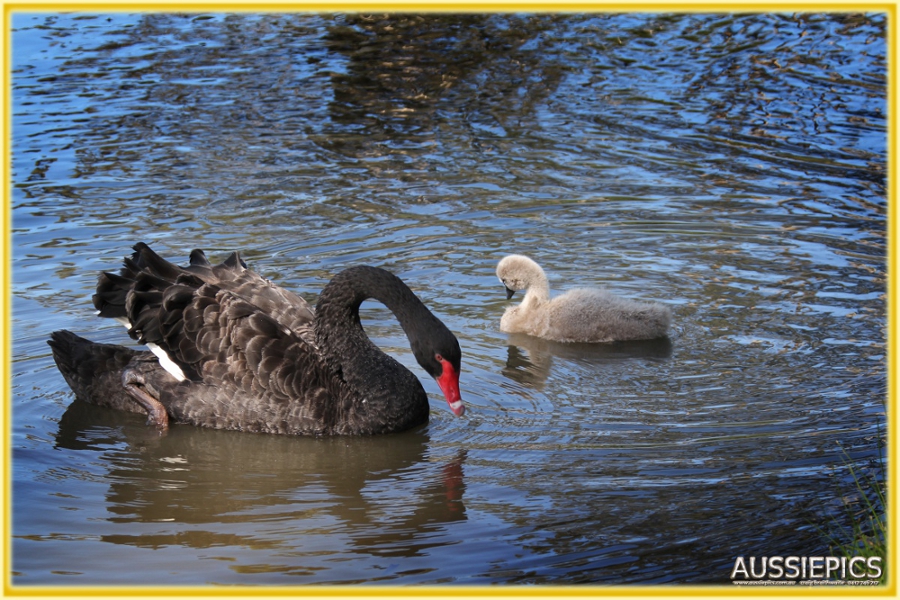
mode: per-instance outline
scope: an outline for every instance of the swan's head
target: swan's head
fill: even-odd
[[[496,274],[505,287],[508,300],[512,297],[515,291],[526,290],[537,282],[547,280],[541,267],[533,260],[523,255],[509,255],[502,259],[497,266]]]
[[[451,331],[436,318],[429,329],[412,340],[411,347],[417,361],[435,380],[444,394],[450,408],[456,416],[462,416],[466,410],[461,398],[459,386],[459,379],[461,363],[461,352],[458,341]]]

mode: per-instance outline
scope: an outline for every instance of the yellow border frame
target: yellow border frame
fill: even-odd
[[[894,17],[897,5],[896,1],[868,1],[857,3],[842,1],[795,0],[787,2],[767,0],[742,0],[730,2],[726,0],[694,1],[686,4],[677,0],[596,1],[586,0],[565,0],[557,3],[538,0],[492,0],[488,2],[465,0],[423,2],[419,0],[322,0],[314,1],[264,0],[256,4],[238,0],[192,0],[182,3],[172,0],[148,0],[140,1],[118,0],[22,0],[3,3],[6,18],[11,12],[60,12],[67,11],[94,12],[266,12],[420,12],[443,13],[463,12],[496,13],[508,12],[553,13],[591,12],[602,13],[653,13],[657,12],[710,13],[833,12],[882,12]]]
[[[4,596],[39,597],[98,597],[121,596],[157,597],[273,597],[296,596],[328,598],[364,596],[385,597],[435,596],[498,597],[570,597],[599,596],[611,598],[657,597],[762,596],[773,598],[865,596],[897,597],[897,439],[897,359],[898,307],[896,269],[898,265],[898,143],[897,117],[898,83],[898,2],[818,2],[814,0],[773,1],[694,1],[687,4],[672,0],[626,2],[580,1],[548,2],[511,0],[435,2],[424,4],[419,0],[294,2],[269,0],[253,4],[239,1],[193,0],[181,4],[170,0],[131,2],[124,0],[25,0],[10,2],[3,1],[2,56],[3,113],[0,130],[3,140],[2,189],[0,215],[0,286],[0,343],[2,347],[0,381],[3,403],[3,428],[0,458],[3,480],[3,541],[1,545]],[[886,401],[888,433],[888,530],[889,534],[888,585],[881,587],[817,587],[657,586],[449,586],[445,587],[319,586],[228,587],[222,586],[127,587],[117,586],[13,586],[11,579],[11,432],[12,326],[11,87],[11,20],[15,12],[65,12],[74,10],[85,12],[398,12],[531,12],[535,13],[590,12],[615,13],[655,12],[708,13],[739,12],[878,12],[887,14],[888,88],[887,92],[888,182],[887,328],[888,396]]]

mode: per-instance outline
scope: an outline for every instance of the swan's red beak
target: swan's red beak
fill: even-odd
[[[457,416],[462,416],[466,410],[461,398],[459,387],[459,372],[455,370],[450,362],[445,359],[441,361],[443,370],[441,375],[435,379],[445,396],[452,412]]]

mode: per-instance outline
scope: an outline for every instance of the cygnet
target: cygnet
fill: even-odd
[[[497,266],[497,275],[506,288],[508,300],[517,290],[527,290],[521,304],[507,309],[501,319],[500,330],[507,333],[524,333],[545,339],[563,342],[608,342],[624,340],[649,340],[667,336],[672,314],[668,307],[657,303],[640,302],[622,298],[604,289],[573,289],[551,300],[548,280],[542,268],[534,260],[522,255],[508,255]]]

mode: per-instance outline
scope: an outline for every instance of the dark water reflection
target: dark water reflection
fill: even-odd
[[[331,530],[337,535],[351,531],[352,552],[373,553],[379,556],[419,556],[442,541],[429,541],[428,532],[465,519],[463,468],[466,452],[463,448],[454,456],[440,458],[428,456],[429,436],[423,431],[394,436],[389,445],[372,438],[330,439],[293,439],[276,436],[241,435],[228,432],[196,432],[187,428],[174,428],[171,435],[161,437],[149,432],[140,419],[123,416],[76,401],[62,414],[55,449],[104,452],[109,488],[105,497],[111,523],[126,524],[174,522],[186,525],[215,525],[214,531],[104,534],[101,541],[150,548],[183,545],[200,550],[225,545],[251,549],[259,545],[260,530],[228,529],[247,520],[278,523],[282,539],[262,543],[272,547],[305,546],[304,538]],[[430,469],[418,468],[424,461],[434,461]],[[416,479],[409,478],[410,470],[416,468]],[[122,448],[110,452],[110,447],[124,444]]]
[[[671,357],[674,342],[668,337],[654,340],[622,341],[608,344],[562,343],[538,338],[524,334],[515,333],[508,336],[508,357],[503,375],[522,384],[539,389],[543,389],[543,385],[551,373],[555,356],[577,363],[599,365],[627,359],[651,358],[662,359]]]
[[[843,517],[842,500],[853,497],[847,464],[879,478],[886,391],[886,17],[880,14],[718,15],[213,15],[211,14],[13,15],[13,565],[15,585],[295,584],[680,583],[726,582],[735,556],[829,554],[820,529]],[[113,269],[138,239],[180,262],[197,246],[215,257],[238,248],[258,271],[312,300],[334,273],[357,263],[380,265],[401,275],[461,339],[466,417],[454,419],[431,381],[432,421],[419,431],[376,439],[296,439],[177,428],[158,438],[138,415],[110,413],[75,401],[54,367],[45,342],[51,330],[67,328],[102,342],[127,342],[121,327],[94,319],[90,299],[98,270]],[[498,332],[505,296],[493,269],[509,252],[529,253],[547,269],[552,289],[604,285],[623,295],[666,302],[676,315],[669,340],[611,345],[566,345]],[[367,302],[362,319],[372,339],[424,378],[391,314]]]

